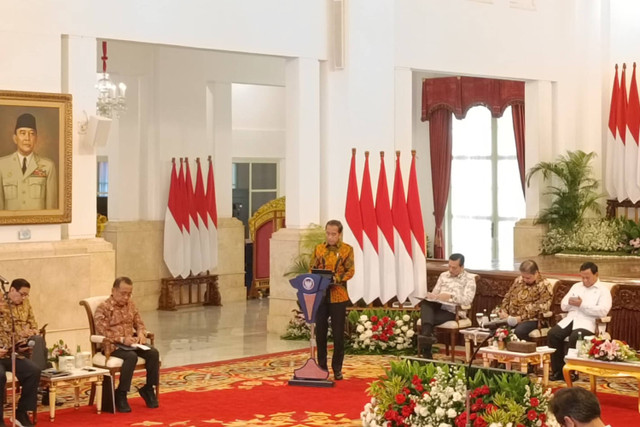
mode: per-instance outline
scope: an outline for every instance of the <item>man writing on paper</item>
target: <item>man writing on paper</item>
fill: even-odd
[[[464,270],[464,255],[455,252],[449,257],[448,266],[448,271],[441,274],[432,292],[427,294],[426,299],[421,302],[421,334],[425,343],[424,357],[432,359],[432,345],[438,341],[433,332],[434,326],[455,319],[456,304],[463,305],[471,305],[475,295],[476,289],[475,276]]]
[[[132,280],[127,277],[119,277],[114,282],[111,295],[108,299],[98,306],[94,315],[96,330],[100,335],[104,335],[109,341],[105,344],[111,352],[111,356],[123,359],[119,384],[115,392],[115,404],[117,412],[130,412],[131,410],[127,400],[127,396],[138,357],[145,359],[146,376],[146,385],[138,390],[148,408],[158,408],[158,401],[153,386],[158,384],[159,374],[159,354],[157,349],[145,346],[141,348],[137,346],[146,344],[146,329],[138,310],[131,298],[133,286]]]

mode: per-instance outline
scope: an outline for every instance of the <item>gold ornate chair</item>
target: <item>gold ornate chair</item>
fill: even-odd
[[[269,291],[270,264],[270,239],[272,234],[281,228],[285,228],[285,198],[281,197],[268,202],[259,208],[249,220],[250,237],[253,243],[253,278],[249,294],[249,298],[254,298]]]
[[[109,370],[111,377],[115,384],[115,376],[120,372],[123,360],[116,357],[111,357],[109,353],[102,353],[102,346],[110,340],[104,336],[98,335],[96,331],[94,319],[94,314],[98,306],[108,298],[108,296],[96,296],[81,300],[80,303],[85,309],[87,314],[89,324],[91,348],[91,356],[92,366]],[[138,370],[144,369],[145,365],[145,360],[139,357],[138,358],[135,369]],[[95,383],[92,383],[89,406],[93,404],[95,397]],[[147,331],[147,337],[150,341],[152,346],[154,343],[154,334]],[[159,397],[159,382],[156,386],[156,396]]]

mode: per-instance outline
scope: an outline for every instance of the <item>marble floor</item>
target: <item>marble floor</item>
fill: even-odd
[[[309,346],[308,341],[289,341],[280,339],[279,334],[268,333],[266,325],[270,299],[264,298],[235,302],[227,302],[222,306],[213,306],[186,308],[175,311],[147,311],[141,313],[147,328],[156,334],[155,345],[161,353],[163,368],[218,361],[305,348]]]

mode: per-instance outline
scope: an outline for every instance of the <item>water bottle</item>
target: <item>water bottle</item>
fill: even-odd
[[[578,332],[578,337],[576,343],[577,356],[580,357],[582,356],[582,352],[584,340],[583,341],[582,333],[580,332]]]
[[[483,325],[485,325],[490,322],[488,321],[490,320],[488,315],[487,313],[487,309],[484,309],[483,312]]]

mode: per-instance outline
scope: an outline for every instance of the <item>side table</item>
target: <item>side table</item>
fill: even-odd
[[[557,350],[544,346],[546,347],[537,347],[536,352],[530,353],[522,353],[504,350],[492,347],[483,347],[478,350],[483,356],[483,361],[484,367],[489,367],[491,360],[495,360],[500,363],[504,363],[507,369],[511,369],[511,364],[515,362],[520,364],[520,371],[526,374],[528,371],[528,364],[539,364],[543,366],[543,371],[542,382],[545,387],[548,385],[550,359],[550,355]]]
[[[464,339],[465,347],[465,359],[466,363],[470,362],[474,346],[478,345],[478,341],[482,342],[491,334],[491,330],[480,328],[468,328],[458,331],[463,335]]]
[[[105,369],[90,367],[92,368],[72,369],[69,375],[51,377],[42,375],[40,379],[40,386],[49,388],[50,414],[50,421],[54,422],[56,405],[55,406],[56,392],[58,387],[65,387],[70,386],[74,387],[75,397],[75,409],[79,409],[79,397],[80,385],[87,383],[96,383],[96,401],[97,413],[100,414],[102,409],[102,383],[104,375],[109,375],[109,371]]]

